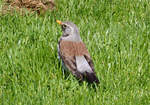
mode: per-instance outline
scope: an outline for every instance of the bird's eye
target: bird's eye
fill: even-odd
[[[67,27],[64,23],[64,25],[62,25],[63,29],[65,29]]]

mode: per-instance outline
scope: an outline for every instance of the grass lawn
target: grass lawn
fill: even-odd
[[[150,0],[57,0],[56,4],[58,9],[52,12],[48,12],[44,15],[39,16],[35,15],[28,15],[22,16],[18,14],[12,14],[0,15],[0,104],[3,105],[73,105],[150,105]],[[57,58],[57,43],[62,33],[61,28],[56,22],[57,19],[64,21],[68,20],[74,22],[79,27],[81,36],[83,40],[86,44],[95,65],[95,70],[100,81],[100,84],[94,89],[85,82],[83,84],[79,84],[77,80],[70,74],[66,79],[63,74],[62,69]],[[2,6],[1,0],[0,1]]]

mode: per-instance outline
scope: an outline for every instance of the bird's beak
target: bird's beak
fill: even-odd
[[[56,20],[57,23],[61,25],[62,25],[62,22],[60,20]]]

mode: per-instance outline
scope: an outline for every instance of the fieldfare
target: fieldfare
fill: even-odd
[[[99,83],[99,81],[94,71],[94,66],[93,62],[85,45],[81,39],[80,35],[79,30],[75,24],[71,22],[65,21],[67,22],[62,22],[58,20],[56,22],[61,25],[63,34],[62,35],[58,43],[58,53],[60,60],[61,58],[62,63],[68,71],[69,70],[77,79],[81,80],[81,81],[86,79],[89,83]]]

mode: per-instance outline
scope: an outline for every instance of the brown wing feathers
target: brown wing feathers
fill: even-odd
[[[65,41],[61,41],[60,44],[60,50],[62,54],[62,55],[69,56],[82,56],[86,54],[89,55],[89,54],[84,43],[80,42]]]
[[[60,54],[63,59],[63,61],[67,67],[78,79],[82,79],[83,77],[81,73],[79,72],[78,72],[75,59],[75,56],[84,56],[87,61],[92,69],[93,71],[93,73],[86,73],[87,77],[86,75],[88,81],[92,83],[94,80],[97,84],[99,82],[94,72],[94,66],[89,54],[85,45],[83,42],[79,42],[65,41],[61,40],[59,44],[60,46],[59,45],[60,50]]]

